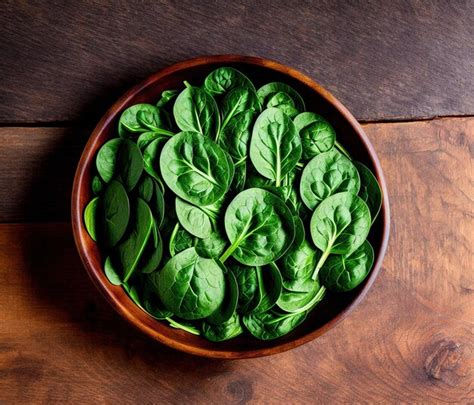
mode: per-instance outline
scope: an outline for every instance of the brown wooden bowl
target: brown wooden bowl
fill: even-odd
[[[367,293],[379,273],[388,242],[390,218],[386,184],[379,161],[373,147],[359,124],[349,111],[331,94],[308,77],[293,69],[273,61],[255,57],[232,55],[220,55],[196,58],[175,64],[153,75],[127,92],[107,112],[95,128],[82,154],[75,177],[72,195],[72,221],[74,237],[81,258],[92,280],[117,312],[137,328],[158,341],[179,350],[204,357],[233,359],[257,357],[280,353],[311,341],[334,327],[358,305]],[[143,102],[155,102],[163,90],[182,87],[183,80],[200,84],[208,73],[219,66],[231,66],[247,74],[257,86],[273,81],[282,81],[294,87],[304,98],[308,111],[314,111],[328,119],[335,128],[339,140],[356,159],[366,164],[376,175],[383,191],[383,206],[369,237],[375,252],[375,264],[369,276],[358,288],[347,293],[329,294],[305,322],[288,335],[272,341],[260,341],[246,335],[226,342],[212,343],[200,337],[172,328],[148,315],[133,303],[122,288],[109,283],[103,271],[104,258],[98,247],[88,235],[83,222],[83,210],[92,197],[91,184],[97,151],[109,138],[117,136],[117,125],[121,112],[130,105]]]

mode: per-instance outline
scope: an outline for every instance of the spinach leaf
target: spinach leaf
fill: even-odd
[[[119,245],[117,247],[117,253],[123,272],[123,281],[127,282],[134,272],[138,264],[152,231],[153,223],[153,217],[149,206],[141,198],[137,198],[135,203],[133,206],[131,221],[132,226],[127,238]]]
[[[230,155],[236,165],[243,164],[248,154],[248,146],[250,138],[254,115],[254,111],[249,110],[241,112],[233,117],[226,126],[222,128],[219,139],[219,143]]]
[[[296,129],[300,136],[303,148],[302,158],[306,161],[321,153],[327,152],[333,148],[336,138],[336,134],[334,129],[329,122],[319,115],[311,112],[304,112],[295,117],[294,122]]]
[[[123,141],[122,139],[116,138],[108,141],[100,148],[96,158],[96,166],[98,173],[102,179],[105,183],[109,183],[114,177],[116,172],[116,166],[117,156],[119,148]]]
[[[274,306],[278,300],[282,292],[282,279],[281,274],[278,268],[273,262],[263,267],[257,267],[257,276],[260,299],[258,306],[253,312],[266,312]]]
[[[154,221],[152,231],[152,237],[148,241],[139,263],[138,267],[141,273],[150,273],[156,270],[160,264],[163,256],[163,244],[161,236],[157,225]]]
[[[95,197],[88,203],[84,211],[84,223],[87,231],[93,241],[97,241],[97,236],[96,228],[98,221],[97,217],[99,208],[99,197]]]
[[[148,176],[143,176],[137,187],[138,196],[144,200],[145,202],[149,203],[153,195],[154,190],[154,186],[152,178]]]
[[[174,117],[177,125],[182,131],[195,132],[205,136],[213,138],[219,132],[220,120],[217,104],[211,95],[199,88],[191,86],[185,82],[186,87],[178,96],[175,102],[173,110]]]
[[[102,220],[97,224],[101,227],[95,230],[99,230],[98,239],[102,241],[106,247],[113,247],[119,242],[126,231],[130,216],[130,206],[127,194],[122,184],[116,180],[112,180],[105,188],[101,202],[98,208],[98,215]]]
[[[250,313],[256,309],[260,303],[261,299],[262,298],[257,275],[257,269],[254,267],[243,266],[237,263],[233,262],[229,267],[234,274],[238,285],[239,295],[237,311],[242,314]]]
[[[163,304],[160,300],[158,296],[157,289],[157,284],[158,272],[155,272],[148,275],[147,281],[145,285],[143,297],[143,305],[146,311],[154,318],[159,320],[163,320],[169,318],[173,316],[172,312],[166,310]]]
[[[225,281],[223,272],[220,266],[212,259],[201,258],[197,254],[194,248],[189,248],[172,257],[159,272],[157,281],[158,295],[166,308],[181,318],[188,320],[205,318],[212,314],[221,304],[224,299],[225,289]]]
[[[216,142],[218,142],[221,132],[238,116],[249,112],[253,114],[254,111],[258,111],[259,107],[257,96],[255,92],[249,89],[235,88],[226,95],[223,100],[221,109],[222,117],[222,122],[219,133],[216,136]]]
[[[110,256],[109,255],[106,259],[104,266],[104,271],[106,276],[110,283],[117,286],[122,284],[122,281],[120,276],[119,276]]]
[[[166,138],[157,138],[148,144],[143,151],[144,170],[151,176],[159,183],[162,190],[164,189],[162,183],[163,181],[160,172],[159,164],[160,158],[160,154],[166,141]]]
[[[246,181],[247,169],[245,162],[244,162],[235,166],[235,168],[233,180],[230,189],[235,193],[237,193],[244,190]]]
[[[269,108],[260,114],[255,123],[250,144],[250,158],[256,170],[263,176],[274,181],[276,186],[279,187],[284,176],[293,170],[301,157],[302,151],[301,141],[293,123],[288,116],[278,109],[274,108]]]
[[[133,142],[125,138],[121,143],[117,152],[116,169],[118,178],[122,183],[128,192],[132,190],[138,182],[144,169],[143,157],[137,145]]]
[[[201,257],[212,258],[217,260],[224,252],[228,243],[226,238],[218,228],[215,231],[211,233],[209,237],[202,239],[197,239],[195,246],[196,251]]]
[[[342,192],[329,197],[325,200],[317,207],[312,216],[310,225],[311,235],[314,243],[323,253],[317,264],[312,278],[315,279],[319,271],[330,254],[342,254],[347,255],[355,251],[365,240],[369,232],[371,224],[370,212],[365,202],[359,197],[349,192]]]
[[[371,213],[372,223],[373,224],[377,217],[380,211],[382,203],[382,192],[379,184],[375,176],[366,166],[359,162],[354,162],[360,176],[361,184],[359,195],[367,204]]]
[[[199,238],[206,238],[211,236],[213,229],[213,224],[211,218],[202,210],[198,207],[188,203],[179,198],[176,198],[175,208],[178,219],[183,228],[191,234]]]
[[[325,287],[321,287],[317,280],[312,280],[312,285],[310,290],[306,292],[292,291],[284,289],[281,294],[276,304],[281,309],[286,312],[293,313],[299,313],[304,312],[312,308],[323,299],[325,292]]]
[[[181,132],[170,139],[164,146],[161,154],[160,165],[161,173],[166,184],[177,196],[195,205],[210,205],[220,199],[228,190],[232,181],[234,170],[229,164],[230,159],[225,151],[210,139],[193,132]]]
[[[330,151],[318,155],[311,160],[305,167],[302,173],[300,184],[300,192],[301,198],[306,206],[311,210],[315,209],[319,203],[328,197],[339,192],[347,191],[358,194],[360,186],[360,179],[356,167],[344,156],[336,151]]]
[[[294,118],[299,112],[295,105],[293,100],[290,95],[284,92],[277,92],[269,98],[267,105],[268,108],[273,107],[277,108],[283,112],[291,118]]]
[[[224,299],[221,304],[210,316],[206,318],[206,322],[211,324],[216,325],[226,322],[232,317],[236,310],[239,296],[238,284],[234,275],[232,271],[228,270],[223,264],[218,261],[215,262],[219,264],[223,271],[225,276],[225,292]]]
[[[203,322],[202,329],[203,336],[207,339],[212,342],[219,342],[231,339],[236,337],[242,334],[243,330],[240,322],[240,318],[238,314],[234,313],[230,319],[223,323],[216,325],[211,324],[207,322]]]
[[[182,228],[178,222],[173,229],[173,231],[171,234],[169,242],[169,252],[172,257],[181,252],[189,248],[194,246],[195,242],[194,237],[183,228]]]
[[[227,236],[232,244],[221,257],[222,262],[232,255],[237,260],[244,265],[257,266],[268,264],[276,260],[284,254],[291,244],[294,238],[294,225],[291,213],[282,200],[275,195],[263,189],[251,188],[241,192],[229,204],[225,213],[224,223]]]
[[[144,151],[152,142],[156,140],[160,140],[160,142],[156,144],[159,145],[163,145],[168,139],[168,137],[157,133],[155,132],[144,132],[138,137],[137,141],[137,145],[142,152],[143,153],[145,152]]]
[[[93,194],[97,195],[101,193],[104,187],[104,185],[100,179],[99,176],[95,175],[92,180],[92,184],[91,187]]]
[[[270,312],[258,313],[253,313],[243,316],[243,322],[248,331],[255,337],[262,340],[270,340],[278,338],[292,331],[306,319],[307,312],[291,313],[281,313],[274,311],[268,311]]]
[[[120,136],[128,136],[130,134],[145,132],[152,130],[154,132],[160,133],[167,136],[171,136],[174,134],[167,129],[170,127],[169,118],[164,110],[161,110],[151,104],[141,103],[132,106],[123,111],[119,121],[119,128],[122,127],[127,131],[120,131]]]
[[[284,83],[278,82],[273,82],[265,85],[258,89],[257,94],[261,105],[265,107],[269,107],[268,102],[278,93],[286,93],[292,100],[296,109],[300,112],[305,111],[305,106],[304,102],[302,98],[293,88],[288,85]]]
[[[311,245],[308,241],[304,240],[302,244],[298,247],[294,246],[287,252],[280,261],[279,266],[282,275],[285,279],[289,280],[306,279],[311,276],[312,273],[321,254],[314,248]]]
[[[355,288],[362,283],[370,271],[374,261],[374,252],[372,247],[367,240],[361,246],[349,255],[330,255],[321,270],[319,276],[322,284],[332,291],[339,292],[343,292],[351,290]]]
[[[161,97],[157,103],[156,104],[157,108],[162,108],[166,106],[179,94],[179,90],[166,90],[162,92]]]
[[[231,67],[221,67],[211,72],[206,78],[204,82],[204,89],[212,95],[223,95],[234,88],[252,89],[255,93],[255,88],[252,82],[241,72]]]
[[[294,226],[295,230],[295,237],[292,244],[292,247],[298,247],[304,242],[305,238],[305,230],[304,225],[302,220],[299,216],[295,215],[293,215]]]

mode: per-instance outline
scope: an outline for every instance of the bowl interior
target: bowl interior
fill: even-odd
[[[385,250],[388,237],[388,204],[384,179],[377,159],[370,144],[359,125],[343,106],[328,93],[306,77],[295,71],[279,64],[257,58],[232,56],[219,56],[217,57],[200,58],[174,65],[154,75],[128,92],[107,112],[94,131],[85,149],[77,170],[73,192],[72,213],[74,234],[80,255],[92,279],[111,304],[127,319],[141,330],[158,340],[172,347],[195,354],[212,357],[239,358],[260,356],[284,351],[313,339],[331,328],[358,303],[373,282],[379,270]],[[200,85],[207,74],[219,66],[231,66],[248,75],[257,87],[272,81],[282,81],[295,88],[305,100],[307,110],[316,112],[328,119],[335,129],[339,140],[356,160],[363,162],[375,173],[384,189],[384,206],[369,235],[369,239],[374,248],[376,260],[373,270],[367,279],[355,290],[342,294],[329,293],[323,301],[310,315],[304,323],[291,333],[281,338],[271,341],[260,341],[250,337],[244,336],[225,342],[213,343],[204,339],[170,327],[163,322],[157,321],[138,308],[128,297],[121,287],[111,285],[103,273],[102,266],[105,259],[96,245],[88,236],[82,221],[82,214],[85,206],[92,197],[90,185],[95,166],[95,156],[100,146],[110,138],[117,136],[117,125],[121,112],[128,106],[142,102],[156,102],[163,90],[183,87],[184,79],[195,85]]]

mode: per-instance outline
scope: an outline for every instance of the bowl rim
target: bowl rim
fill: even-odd
[[[161,343],[173,348],[191,354],[211,358],[239,359],[260,357],[284,352],[302,345],[319,337],[334,327],[353,311],[365,297],[380,272],[388,244],[390,229],[390,209],[386,182],[381,165],[374,148],[360,124],[344,105],[326,89],[306,75],[295,69],[275,61],[259,57],[230,54],[202,56],[182,61],[171,65],[153,74],[124,93],[107,111],[100,120],[92,132],[81,155],[75,174],[71,198],[71,217],[74,240],[82,262],[93,282],[112,307],[124,318],[141,331]],[[260,66],[289,76],[293,79],[307,86],[334,107],[347,121],[357,134],[367,150],[382,190],[383,198],[381,210],[383,214],[382,233],[380,249],[372,270],[367,278],[363,287],[351,303],[343,310],[328,322],[316,329],[291,341],[282,342],[271,347],[248,350],[233,350],[221,351],[198,347],[177,341],[162,334],[137,318],[127,309],[127,305],[122,302],[113,295],[110,290],[110,285],[106,285],[96,274],[103,269],[95,268],[87,252],[82,220],[83,214],[80,209],[80,190],[86,171],[87,163],[94,158],[94,148],[100,133],[114,120],[117,112],[122,110],[132,98],[149,86],[160,81],[164,77],[184,68],[203,66],[210,64],[224,64],[226,63],[240,63]],[[130,300],[130,305],[136,305]]]

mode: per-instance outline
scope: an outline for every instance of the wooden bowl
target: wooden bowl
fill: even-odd
[[[82,154],[75,177],[72,195],[72,221],[74,237],[81,258],[92,280],[117,312],[138,329],[160,342],[178,350],[205,357],[233,359],[259,357],[283,352],[315,339],[335,326],[359,304],[374,282],[380,270],[388,242],[390,217],[387,190],[381,167],[373,147],[359,124],[349,111],[331,94],[308,77],[293,69],[273,61],[255,57],[232,55],[220,55],[196,58],[175,64],[153,75],[127,92],[107,112],[95,128]],[[130,105],[143,102],[155,102],[163,90],[182,87],[183,80],[200,84],[208,73],[219,66],[231,66],[245,73],[253,80],[257,87],[270,81],[282,81],[294,87],[304,98],[308,110],[321,114],[335,127],[338,139],[356,159],[366,164],[376,175],[383,191],[383,206],[369,237],[375,252],[375,264],[369,276],[357,289],[347,293],[329,294],[305,322],[288,335],[272,341],[260,341],[249,336],[243,336],[226,342],[214,343],[169,326],[150,317],[132,302],[121,287],[110,284],[103,271],[104,258],[97,246],[88,235],[83,222],[83,210],[92,196],[90,184],[94,172],[96,152],[109,138],[117,136],[117,125],[121,112]]]

